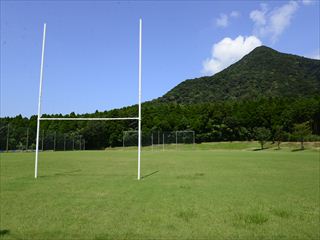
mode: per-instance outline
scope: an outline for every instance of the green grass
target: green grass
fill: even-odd
[[[143,151],[142,156],[142,181],[136,181],[137,153],[133,150],[84,151],[80,152],[48,152],[40,153],[39,166],[39,177],[36,181],[33,177],[34,163],[34,153],[1,153],[1,214],[0,229],[1,239],[152,239],[298,239],[319,239],[319,155],[317,151],[297,151],[279,150],[256,151],[242,150],[239,146],[239,150],[222,149],[218,150],[154,151]],[[196,149],[208,147],[199,145]]]

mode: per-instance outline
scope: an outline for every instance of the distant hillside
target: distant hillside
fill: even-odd
[[[299,139],[294,132],[295,125],[299,123],[308,123],[313,135],[309,135],[303,138],[307,141],[320,141],[320,61],[287,54],[283,54],[266,47],[259,47],[239,61],[223,71],[213,76],[184,81],[161,98],[142,104],[142,142],[144,146],[150,145],[152,138],[155,144],[161,143],[163,135],[171,131],[192,130],[196,133],[196,142],[229,141],[246,141],[257,139],[256,132],[257,128],[263,127],[269,130],[271,134],[269,140],[274,140],[279,127],[283,130],[283,141],[295,141]],[[87,149],[103,149],[107,147],[123,146],[123,131],[133,130],[137,129],[137,121],[133,120],[123,121],[41,121],[41,141],[44,146],[44,150],[52,150],[55,146],[57,150],[72,149],[74,144],[81,146],[79,142],[83,140]],[[0,150],[7,150],[24,149],[28,145],[28,149],[34,149],[36,136],[37,116],[33,116],[29,119],[19,116],[0,118]],[[43,115],[43,117],[132,117],[137,116],[138,109],[137,105],[101,112],[83,114],[51,115]],[[174,143],[176,135],[173,135],[165,141]],[[56,146],[54,144],[52,139],[56,139]]]
[[[320,93],[320,61],[306,58],[294,55],[281,53],[264,46],[262,46],[255,49],[236,63],[230,66],[224,70],[212,76],[193,79],[184,81],[164,95],[156,100],[161,102],[192,103],[210,102],[219,100],[246,99],[254,99],[258,97],[306,97],[316,95]]]

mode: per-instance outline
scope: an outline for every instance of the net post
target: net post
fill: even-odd
[[[42,132],[42,136],[41,140],[42,144],[41,143],[42,147],[41,145],[41,150],[44,151],[44,139],[45,137],[44,132],[44,128]]]
[[[193,131],[193,150],[195,147],[195,131]]]
[[[9,150],[9,135],[10,127],[10,123],[8,123],[7,128],[7,135],[6,148],[6,152],[10,151]]]
[[[141,68],[142,50],[142,20],[140,17],[139,24],[139,90],[138,97],[139,103],[138,101],[139,108],[138,127],[138,175],[137,177],[139,181],[140,179],[140,169],[141,151]]]
[[[153,151],[154,150],[153,147],[153,131],[151,137],[152,150]]]
[[[64,133],[64,151],[66,151],[66,133]]]
[[[46,23],[44,23],[43,31],[42,50],[41,59],[40,76],[39,91],[38,106],[37,125],[36,144],[35,166],[35,178],[37,178],[38,172],[38,161],[39,143],[39,138],[40,126],[41,104],[42,88],[43,74],[44,56],[45,45],[46,31]]]
[[[122,137],[123,144],[123,148],[122,148],[124,151],[124,146],[125,148],[124,143],[124,137],[125,131],[123,131],[123,139]]]
[[[178,147],[177,143],[178,145],[177,138],[177,132],[178,134],[177,130],[175,133],[176,137],[176,151]]]
[[[28,151],[29,139],[29,127],[27,128],[27,132],[26,145],[26,151]]]
[[[164,134],[163,132],[163,139],[162,143],[163,147],[163,152],[165,148],[164,143],[164,137],[165,139]]]
[[[56,130],[54,133],[54,151],[56,151]]]

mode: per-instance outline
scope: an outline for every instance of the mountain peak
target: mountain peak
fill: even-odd
[[[304,97],[316,95],[320,92],[320,61],[306,58],[295,55],[282,53],[266,46],[261,46],[256,48],[237,62],[220,72],[212,76],[193,79],[184,81],[170,91],[157,101],[184,103],[189,103],[210,102],[219,100],[242,99],[251,99],[259,97]]]
[[[260,45],[262,46],[259,46],[252,50],[251,52],[258,51],[270,51],[277,52],[277,51],[271,48],[264,45]]]

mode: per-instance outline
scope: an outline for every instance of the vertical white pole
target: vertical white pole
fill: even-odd
[[[193,130],[193,149],[195,146],[195,132]]]
[[[10,124],[8,124],[7,127],[7,135],[6,148],[6,152],[8,152],[9,148],[9,130],[10,132],[9,127],[10,129]]]
[[[153,131],[151,136],[152,146],[152,152],[153,150]]]
[[[29,128],[27,128],[27,132],[26,145],[26,152],[28,149],[28,145],[29,145],[28,141],[29,137]]]
[[[44,150],[44,129],[42,132],[42,140],[41,138],[42,142],[42,147],[41,148],[43,152]]]
[[[163,147],[163,152],[164,150],[164,132],[163,135],[163,141],[162,143]]]
[[[64,151],[66,151],[66,134],[64,132]]]
[[[176,130],[176,151],[178,146],[177,143],[177,134],[178,132]]]
[[[125,132],[123,130],[123,151],[124,149],[124,141],[125,135],[124,137]]]
[[[42,50],[41,60],[40,77],[39,92],[38,107],[37,126],[36,144],[36,148],[35,165],[35,178],[37,178],[38,166],[38,160],[39,142],[39,136],[40,126],[41,102],[42,88],[43,72],[44,54],[45,46],[46,28],[46,23],[44,23],[43,33]]]
[[[56,149],[56,130],[54,133],[54,152]]]
[[[141,150],[141,68],[142,50],[142,20],[140,17],[139,24],[139,95],[138,93],[139,99],[139,110],[138,129],[138,176],[138,180],[140,180],[140,168]]]

